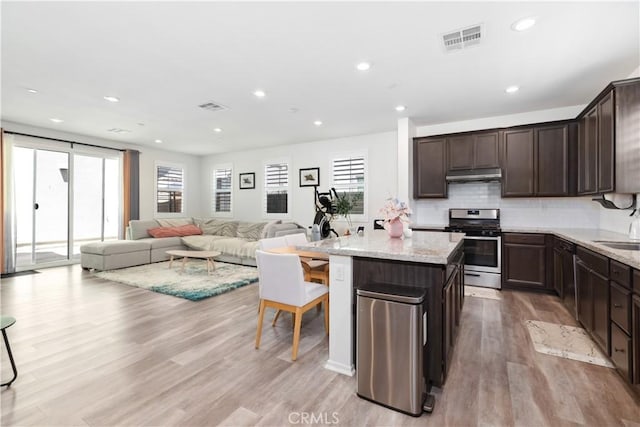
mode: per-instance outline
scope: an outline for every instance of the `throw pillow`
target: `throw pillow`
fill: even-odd
[[[192,224],[179,226],[171,227],[158,227],[152,228],[147,230],[148,234],[155,238],[172,237],[180,237],[194,235],[199,235],[203,232],[196,226]]]
[[[239,222],[237,229],[237,237],[245,239],[251,241],[256,241],[260,239],[262,235],[263,230],[267,223],[265,222],[257,222],[259,223],[251,222]]]
[[[198,219],[197,222],[198,225],[204,234],[209,235],[216,235],[230,237],[236,237],[236,232],[238,224],[237,221],[212,218],[208,219]]]

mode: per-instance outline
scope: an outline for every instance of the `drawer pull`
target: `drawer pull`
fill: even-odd
[[[618,308],[618,309],[622,308],[622,305],[620,304],[614,304],[614,308]]]
[[[625,351],[626,350],[622,348],[618,349],[620,348],[615,348],[614,346],[614,351],[617,352],[619,352],[624,353]]]

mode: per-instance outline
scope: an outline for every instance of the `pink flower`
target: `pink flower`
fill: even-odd
[[[397,198],[389,198],[379,212],[385,217],[384,222],[386,223],[398,219],[404,222],[409,222],[408,215],[412,214],[411,208],[404,202],[400,202]]]

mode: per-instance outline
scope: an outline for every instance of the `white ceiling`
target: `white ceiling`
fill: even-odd
[[[640,13],[638,0],[629,2],[336,2],[260,3],[177,2],[2,2],[2,120],[144,145],[155,146],[154,139],[164,140],[160,148],[195,154],[207,154],[395,130],[398,117],[409,116],[416,124],[424,125],[576,105],[588,103],[609,81],[625,78],[640,65]],[[452,53],[444,53],[441,34],[480,23],[485,31],[480,45]],[[509,28],[517,19],[535,15],[538,25],[519,34]],[[211,101],[228,106],[228,110],[216,112],[202,110],[196,106]],[[364,73],[354,70],[357,62],[371,61],[372,69]],[[522,89],[514,95],[504,94],[505,87],[518,84]],[[106,95],[118,96],[122,102],[111,104],[102,98]],[[267,92],[266,98],[258,99],[251,93],[258,88]],[[116,134],[106,131],[112,128],[127,129],[128,133]],[[408,107],[402,114],[393,109],[399,103]],[[65,122],[54,125],[49,118],[61,118]],[[313,120],[323,120],[323,126],[313,126]],[[27,87],[39,90],[36,95],[26,91]]]

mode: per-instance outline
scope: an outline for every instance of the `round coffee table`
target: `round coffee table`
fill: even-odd
[[[181,271],[184,271],[185,263],[188,258],[201,259],[206,260],[207,264],[207,271],[210,276],[215,269],[213,258],[218,256],[222,253],[218,251],[206,251],[184,250],[170,250],[165,253],[170,256],[169,268],[171,268],[173,263],[174,257],[182,257],[182,266]]]

